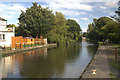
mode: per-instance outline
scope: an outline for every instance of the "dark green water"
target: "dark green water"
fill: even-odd
[[[47,48],[38,49],[31,51],[27,51],[21,54],[18,54],[16,55],[3,58],[2,72],[2,76],[5,78],[78,78],[89,62],[97,50],[97,46],[91,43],[85,42],[84,42],[77,44],[73,44],[66,46],[61,46],[54,48],[47,49]]]

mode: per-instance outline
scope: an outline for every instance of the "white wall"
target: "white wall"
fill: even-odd
[[[6,21],[0,21],[0,30],[2,28],[6,28]]]
[[[6,21],[1,21],[0,19],[0,25],[5,25],[6,27]]]
[[[0,25],[0,32],[1,30],[6,28],[6,26]]]
[[[4,45],[9,47],[11,44],[11,40],[12,38],[10,37],[14,36],[14,32],[0,32],[0,34],[5,34],[5,40],[0,40],[0,46],[4,46]]]

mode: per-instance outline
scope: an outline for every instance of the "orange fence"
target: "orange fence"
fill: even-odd
[[[23,48],[23,45],[33,45],[44,44],[48,43],[46,42],[47,40],[46,38],[45,41],[43,37],[38,38],[37,36],[36,38],[28,37],[22,38],[24,37],[20,36],[18,37],[12,37],[12,42],[11,47],[14,48]]]
[[[23,46],[23,37],[21,36],[17,37],[12,37],[12,42],[11,47],[13,48],[18,47],[23,48],[22,44]]]

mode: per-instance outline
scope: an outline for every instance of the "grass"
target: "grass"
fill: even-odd
[[[114,60],[113,59],[110,63],[111,66],[116,69],[120,70],[120,59],[116,64]]]
[[[114,48],[119,48],[116,50],[120,50],[120,44],[109,43],[108,45],[110,45]],[[101,46],[106,45],[102,42],[100,41],[97,43]]]
[[[100,45],[104,43],[102,42],[98,42]]]
[[[120,50],[120,44],[111,44],[112,47],[117,48],[119,48],[116,50]]]
[[[110,72],[110,75],[112,79],[110,80],[117,80],[117,77],[116,76],[111,73],[113,72]]]
[[[116,44],[113,44],[112,47],[120,47],[120,45]]]

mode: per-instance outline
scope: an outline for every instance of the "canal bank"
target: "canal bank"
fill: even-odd
[[[116,52],[112,50],[113,48],[113,47],[105,45],[103,46],[99,46],[97,53],[95,55],[88,65],[80,76],[80,79],[89,78],[106,78],[110,79],[111,77],[110,73],[111,75],[111,72],[112,69],[109,63],[109,57],[114,57],[114,56],[113,52],[114,53]],[[116,79],[117,77],[119,73],[117,72],[116,71],[117,76],[116,75]],[[111,55],[112,53],[113,55]]]
[[[13,50],[8,50],[2,51],[2,57],[4,57],[16,54],[22,52],[31,50],[41,48],[47,47],[48,48],[56,47],[58,45],[56,44],[46,44],[48,45],[43,45],[31,47],[24,48],[20,48]]]

